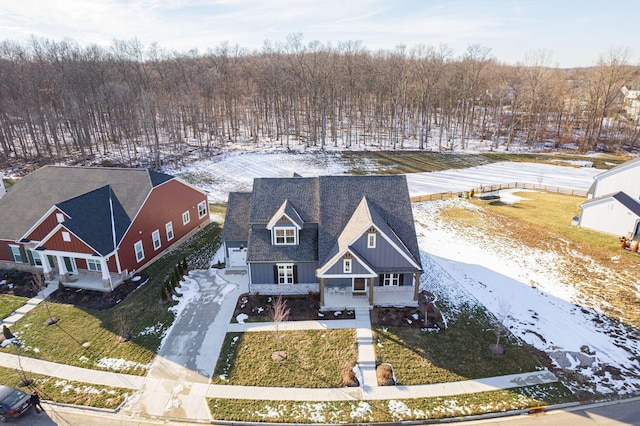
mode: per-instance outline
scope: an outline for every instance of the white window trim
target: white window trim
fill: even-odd
[[[367,234],[367,247],[370,248],[375,248],[376,246],[376,239],[377,241],[376,234],[374,233],[371,233]]]
[[[32,254],[32,258],[35,266],[42,266],[42,257],[39,252],[38,252],[34,249],[30,249],[30,250]]]
[[[25,257],[20,249],[20,246],[10,244],[9,247],[11,251],[13,260],[13,262],[20,263],[27,263],[27,259],[23,258]],[[13,249],[16,249],[21,260],[16,260],[16,254]]]
[[[96,259],[88,258],[87,260],[86,258],[87,268],[88,270],[98,272],[102,271],[102,265],[100,260]],[[89,265],[93,265],[93,267],[91,266]]]
[[[183,212],[182,217],[183,225],[187,225],[190,221],[190,213],[187,209],[187,211]]]
[[[61,233],[63,241],[66,242],[71,242],[71,238],[70,233],[66,231],[62,231]]]
[[[152,238],[154,250],[158,250],[162,245],[160,234],[159,230],[156,230],[152,232]]]
[[[285,264],[277,264],[278,276],[278,284],[294,284],[294,273],[293,275],[294,263],[287,263]]]
[[[400,284],[400,274],[383,274],[383,286],[399,286]]]
[[[352,271],[352,259],[344,259],[343,262],[343,273],[351,273]]]
[[[298,237],[297,228],[293,226],[278,226],[273,228],[272,235],[274,245],[297,245]],[[282,231],[283,235],[283,242],[278,242],[278,237],[277,235],[278,231]],[[286,241],[291,238],[292,236],[294,240],[290,242]],[[293,235],[286,235],[292,230]]]
[[[144,247],[142,242],[141,240],[134,243],[134,249],[136,257],[136,262],[140,262],[145,259],[144,251]],[[140,252],[141,256],[138,256]]]
[[[206,216],[207,212],[207,210],[206,201],[202,201],[202,202],[198,204],[197,209],[198,207],[198,215],[199,219],[201,219]]]
[[[65,221],[64,218],[64,214],[60,213],[56,213],[56,219],[58,223],[61,223]]]
[[[173,228],[172,221],[169,221],[169,222],[165,224],[165,226],[167,241],[172,241],[175,235],[174,234]]]

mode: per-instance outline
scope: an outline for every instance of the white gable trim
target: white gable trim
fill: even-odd
[[[378,275],[367,265],[367,263],[362,259],[354,252],[348,248],[347,249],[337,254],[328,262],[324,266],[318,270],[316,274],[318,278],[346,278],[355,276],[360,277],[369,277],[374,278]],[[342,258],[346,253],[350,253],[352,257],[368,271],[368,274],[356,274],[350,273],[346,274],[325,274],[326,271],[336,265]],[[353,271],[353,264],[352,269]]]
[[[39,220],[35,222],[35,224],[19,239],[26,239],[28,235],[32,233],[39,226],[55,211],[58,210],[64,215],[66,219],[65,220],[70,218],[70,216],[65,212],[61,209],[59,208],[55,205],[53,205]]]
[[[395,233],[391,227],[389,227],[396,237],[401,243],[406,251],[402,250],[392,239],[378,228],[375,224],[371,223],[364,228],[348,245],[351,246],[358,240],[364,236],[371,227],[375,228],[378,233],[383,236],[383,237],[401,256],[407,260],[410,264],[418,269],[422,269],[415,262],[413,259],[406,254],[409,250],[399,237]]]
[[[298,231],[302,229],[294,220],[292,220],[290,216],[283,212],[282,214],[278,216],[274,215],[267,225],[267,229],[272,230],[274,227],[279,226],[295,227]],[[279,225],[278,222],[282,217],[286,217],[290,224],[284,225]]]

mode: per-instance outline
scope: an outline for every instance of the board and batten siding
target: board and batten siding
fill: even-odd
[[[66,221],[68,219],[67,215],[64,215],[60,210],[56,209],[47,217],[26,237],[32,241],[41,241],[58,225],[57,214],[63,214]]]
[[[385,269],[394,268],[403,269],[416,268],[403,256],[379,233],[376,235],[376,248],[369,248],[367,244],[367,232],[357,240],[352,245],[353,249],[367,262],[375,267],[375,266],[384,265]]]
[[[325,275],[344,275],[348,276],[359,275],[369,275],[371,272],[364,267],[361,262],[359,262],[357,258],[351,256],[351,272],[347,274],[344,273],[344,260],[345,259],[341,258],[334,263],[325,273]]]
[[[254,284],[275,284],[274,269],[275,263],[250,263],[251,283]],[[318,280],[315,275],[315,272],[318,266],[316,262],[306,262],[302,263],[286,262],[281,263],[294,263],[297,267],[297,275],[298,283],[318,283]]]

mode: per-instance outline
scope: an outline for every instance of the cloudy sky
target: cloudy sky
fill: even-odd
[[[551,58],[546,65],[565,67],[594,65],[599,56],[612,48],[637,46],[640,39],[640,0],[320,0],[0,0],[0,40],[26,41],[32,36],[57,40],[69,38],[83,45],[94,44],[108,46],[115,40],[137,39],[146,45],[156,41],[163,48],[185,52],[196,47],[201,51],[218,46],[224,42],[251,50],[261,49],[267,39],[274,44],[285,42],[288,34],[301,33],[305,43],[316,40],[334,45],[341,41],[358,41],[369,50],[392,49],[401,44],[410,48],[420,44],[436,46],[446,44],[458,56],[471,44],[478,44],[491,49],[491,54],[500,61],[508,63],[524,62],[526,57],[546,52]],[[631,50],[630,62],[637,65],[640,61],[639,52]]]

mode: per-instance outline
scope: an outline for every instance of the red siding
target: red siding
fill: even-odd
[[[27,236],[28,239],[35,241],[41,241],[58,225],[58,221],[56,217],[56,213],[62,213],[57,209],[49,215],[36,229]],[[68,218],[65,214],[65,219]]]
[[[41,244],[48,250],[53,250],[76,253],[93,254],[95,251],[71,233],[70,234],[71,241],[68,242],[63,240],[62,233],[65,229],[61,228],[47,240]]]
[[[171,180],[153,189],[152,191],[119,247],[120,262],[122,270],[134,271],[138,269],[172,244],[209,219],[208,206],[206,195],[176,180]],[[142,241],[144,250],[144,258],[141,262],[136,261],[134,245],[138,241]],[[161,247],[155,251],[153,247],[152,234],[154,230],[159,230],[161,243]],[[167,243],[165,225],[170,220],[173,224],[174,239]],[[204,201],[207,208],[207,214],[199,220],[197,205]],[[190,222],[183,226],[182,215],[187,209],[190,213]]]
[[[9,256],[9,244],[17,244],[13,241],[9,240],[0,240],[0,260],[8,261],[12,261],[11,260]]]

